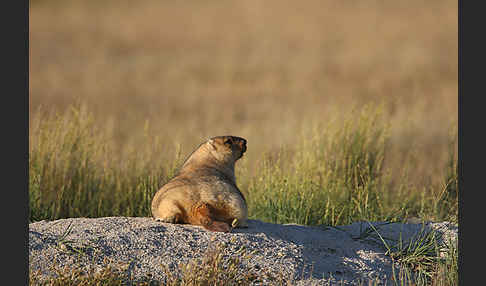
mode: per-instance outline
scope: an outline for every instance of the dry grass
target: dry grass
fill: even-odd
[[[29,271],[29,285],[55,286],[68,285],[100,285],[113,286],[118,285],[159,286],[180,286],[215,285],[262,285],[295,285],[294,277],[284,277],[284,271],[275,274],[266,269],[257,268],[248,264],[253,254],[244,248],[231,255],[225,255],[224,250],[224,245],[213,243],[204,252],[200,253],[200,257],[195,257],[186,262],[170,267],[165,264],[160,266],[164,273],[164,278],[159,281],[153,278],[151,272],[142,277],[135,279],[129,274],[128,266],[106,260],[98,270],[92,269],[87,270],[77,265],[62,268],[54,266],[55,275],[49,276],[43,276],[41,271]]]
[[[457,69],[457,1],[304,1],[187,1],[33,1],[30,5],[30,102],[31,125],[34,112],[42,105],[44,110],[64,110],[75,101],[86,103],[98,126],[110,126],[113,139],[120,148],[145,148],[143,136],[145,121],[150,121],[151,136],[158,135],[167,153],[173,153],[176,145],[180,143],[183,153],[188,153],[204,139],[218,134],[233,134],[248,138],[249,144],[248,163],[253,173],[263,151],[276,152],[281,145],[292,146],[303,128],[311,122],[327,122],[332,114],[344,112],[367,103],[384,102],[384,116],[391,124],[389,152],[386,165],[400,167],[406,157],[416,158],[411,176],[425,184],[442,179],[443,166],[447,160],[450,134],[457,121],[458,74]]]

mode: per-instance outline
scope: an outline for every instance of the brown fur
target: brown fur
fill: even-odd
[[[174,223],[185,223],[202,226],[210,231],[229,232],[234,219],[238,220],[237,227],[247,227],[247,205],[244,197],[236,185],[234,167],[237,160],[241,158],[246,150],[246,140],[242,138],[233,136],[218,136],[210,139],[198,147],[185,161],[178,174],[160,189],[155,195],[152,201],[152,213],[155,219],[165,222]]]

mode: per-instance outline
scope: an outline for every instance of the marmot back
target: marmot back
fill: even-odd
[[[159,221],[171,223],[185,223],[203,226],[207,230],[226,232],[230,231],[232,222],[237,219],[237,227],[247,227],[247,207],[245,199],[237,186],[234,171],[236,161],[242,157],[247,148],[245,138],[233,136],[218,136],[210,139],[198,147],[186,160],[177,174],[154,195],[152,202],[152,213],[154,218]]]

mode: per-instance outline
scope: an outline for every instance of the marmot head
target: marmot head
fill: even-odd
[[[240,137],[232,136],[219,136],[209,139],[206,143],[209,148],[211,154],[218,160],[227,162],[232,161],[234,162],[241,158],[247,149],[247,143],[246,139]]]

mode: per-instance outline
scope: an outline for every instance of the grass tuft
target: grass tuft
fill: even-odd
[[[80,269],[82,268],[70,267],[60,268],[56,269],[56,277],[43,278],[40,271],[29,273],[29,285],[56,286],[86,286],[90,285],[109,286],[116,286],[127,285],[127,281],[129,281],[129,277],[121,270],[111,266],[107,266],[100,269],[100,271],[87,271]]]
[[[373,225],[369,223],[370,227],[374,230],[379,237],[386,250],[385,255],[388,255],[392,260],[393,275],[392,279],[396,285],[457,285],[458,281],[457,254],[457,247],[454,242],[450,241],[447,244],[447,248],[444,254],[437,240],[437,235],[435,231],[428,231],[423,227],[420,232],[413,237],[407,242],[403,241],[401,235],[397,242],[393,245],[386,241],[383,237]]]

